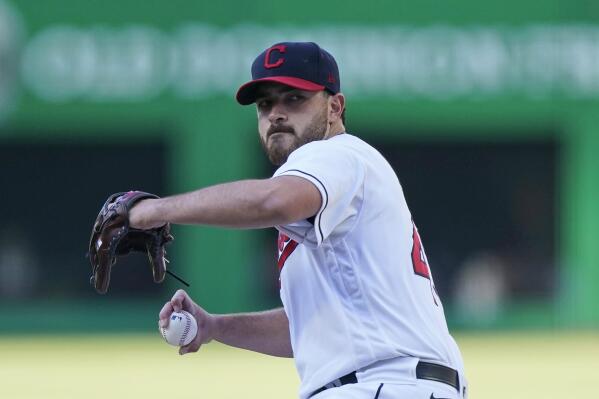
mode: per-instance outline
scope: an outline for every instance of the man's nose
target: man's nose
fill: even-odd
[[[279,123],[287,120],[287,116],[283,109],[283,107],[279,104],[274,104],[271,109],[268,117],[269,121],[273,124]]]

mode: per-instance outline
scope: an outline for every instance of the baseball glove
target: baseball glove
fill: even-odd
[[[174,239],[170,232],[170,224],[166,224],[162,227],[146,230],[131,228],[129,224],[129,211],[135,203],[141,200],[151,198],[160,198],[155,195],[139,191],[131,191],[113,194],[109,197],[101,209],[94,224],[90,240],[88,253],[92,268],[92,275],[90,279],[90,283],[98,293],[103,294],[107,292],[110,280],[111,267],[115,264],[117,257],[125,255],[133,251],[147,253],[155,282],[159,283],[163,281],[166,273],[165,244]]]

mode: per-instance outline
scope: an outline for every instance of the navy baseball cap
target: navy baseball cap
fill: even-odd
[[[259,55],[254,61],[251,68],[252,80],[241,86],[236,95],[237,101],[244,106],[255,102],[257,89],[260,84],[266,82],[276,82],[302,90],[313,91],[326,90],[333,94],[340,93],[340,84],[338,68],[335,60],[331,54],[319,47],[315,42],[283,42],[271,46]]]

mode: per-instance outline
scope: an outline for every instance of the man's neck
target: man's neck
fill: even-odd
[[[330,126],[329,131],[325,134],[324,139],[328,139],[332,137],[336,136],[340,134],[345,133],[345,128],[344,124],[340,121]]]

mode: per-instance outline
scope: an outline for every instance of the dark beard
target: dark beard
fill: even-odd
[[[326,113],[327,109],[325,108],[322,112],[314,117],[301,136],[290,132],[293,135],[293,141],[289,148],[282,148],[278,146],[274,146],[270,150],[267,146],[266,142],[261,138],[260,139],[261,144],[271,163],[277,166],[283,165],[287,160],[289,155],[298,148],[307,143],[323,139],[327,130],[327,122]],[[289,132],[287,128],[283,128],[279,131]],[[277,129],[271,127],[272,131],[277,131]]]

